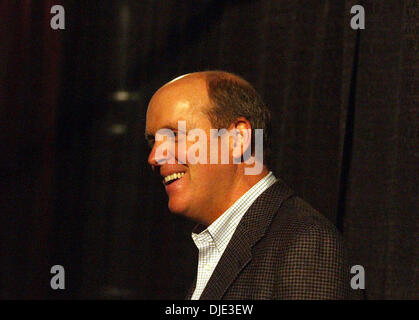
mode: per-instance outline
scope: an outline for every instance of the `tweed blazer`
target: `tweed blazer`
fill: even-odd
[[[264,299],[349,299],[359,297],[350,286],[350,270],[345,261],[345,256],[341,238],[335,227],[324,217],[303,200],[295,195],[292,190],[279,180],[259,196],[244,215],[219,261],[200,298],[204,300],[213,300],[226,299],[230,300],[249,299],[253,300]],[[190,299],[195,288],[196,278],[186,298]]]

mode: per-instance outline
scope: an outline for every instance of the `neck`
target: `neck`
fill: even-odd
[[[238,165],[237,167],[231,176],[231,180],[229,180],[233,182],[229,185],[228,192],[224,195],[224,200],[215,207],[212,213],[213,214],[209,213],[207,217],[205,217],[205,221],[201,221],[201,223],[208,227],[211,224],[229,208],[241,197],[250,189],[257,183],[267,175],[269,171],[265,166],[261,173],[257,175],[244,175],[244,167]]]

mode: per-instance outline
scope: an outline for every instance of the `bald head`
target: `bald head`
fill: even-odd
[[[205,116],[206,110],[210,104],[207,89],[207,84],[205,78],[196,74],[190,74],[175,79],[167,83],[158,90],[156,92],[150,101],[147,112],[147,125],[146,131],[152,133],[160,129],[156,124],[163,125],[168,128],[173,128],[177,126],[176,121],[188,119],[190,124],[194,126],[194,120],[199,116]]]

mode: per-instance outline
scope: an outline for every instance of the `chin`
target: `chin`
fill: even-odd
[[[186,210],[186,206],[180,201],[177,201],[173,199],[169,199],[168,206],[169,210],[173,213],[179,215],[185,215]]]
[[[172,213],[176,215],[182,216],[192,221],[200,223],[200,219],[192,214],[188,209],[188,208],[185,203],[182,202],[172,201],[169,200],[168,207],[171,213]]]

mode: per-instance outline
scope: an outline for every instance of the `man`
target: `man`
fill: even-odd
[[[223,71],[205,71],[185,75],[169,82],[156,92],[149,103],[146,120],[146,137],[152,149],[147,162],[161,175],[169,199],[168,206],[171,212],[182,215],[199,223],[191,234],[199,252],[197,277],[188,295],[187,299],[343,299],[351,297],[349,270],[345,264],[341,239],[333,225],[295,194],[268,169],[270,114],[259,96],[250,84],[238,76]],[[215,129],[228,129],[216,137],[227,152],[219,153],[221,145],[213,143]],[[263,140],[257,139],[256,129],[263,130]],[[199,129],[201,134],[189,136],[190,131]],[[256,153],[263,141],[263,156]],[[250,173],[249,167],[261,168]],[[223,156],[229,161],[220,161]],[[200,142],[197,149],[197,137]]]

